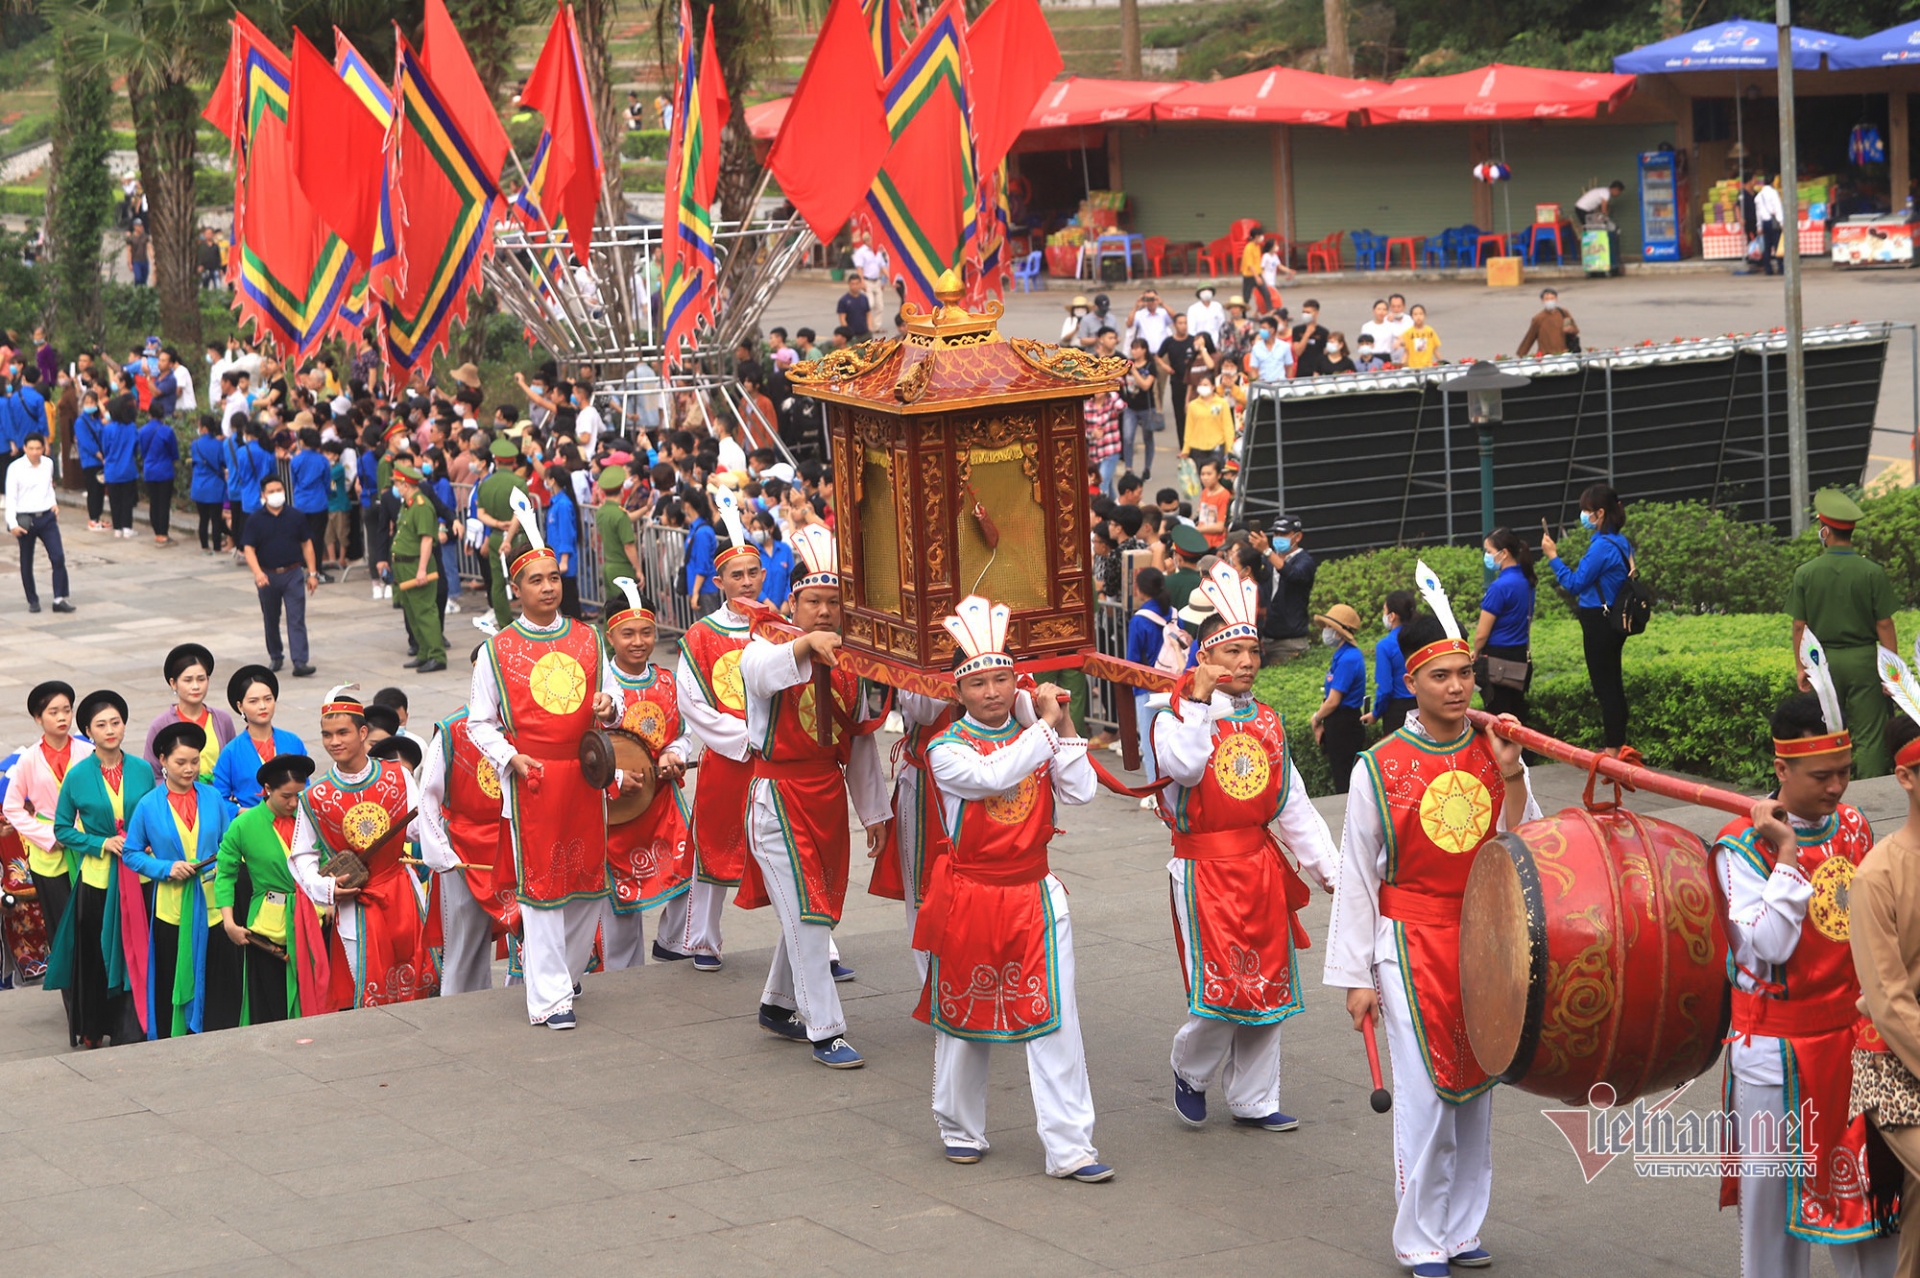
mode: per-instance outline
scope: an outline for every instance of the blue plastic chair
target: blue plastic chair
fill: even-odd
[[[1422,266],[1445,267],[1448,263],[1448,257],[1453,252],[1457,233],[1456,228],[1447,228],[1442,231],[1425,239],[1422,251]]]
[[[1013,265],[1012,273],[1020,292],[1032,292],[1036,286],[1036,280],[1042,271],[1043,261],[1043,252],[1035,249],[1027,255],[1024,260]]]
[[[1386,238],[1366,230],[1359,230],[1348,233],[1355,245],[1356,265],[1361,269],[1375,270],[1383,269]]]
[[[1464,224],[1455,231],[1452,251],[1453,257],[1452,265],[1459,267],[1471,267],[1476,265],[1475,259],[1478,239],[1483,232],[1476,224]]]

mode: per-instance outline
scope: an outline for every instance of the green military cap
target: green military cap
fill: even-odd
[[[1183,556],[1198,557],[1206,554],[1212,549],[1204,535],[1195,528],[1185,524],[1178,524],[1172,533],[1172,543],[1175,550]]]
[[[492,457],[499,459],[512,459],[518,455],[519,450],[513,441],[505,438],[497,438],[492,441],[489,451]]]
[[[1822,523],[1840,530],[1849,530],[1864,517],[1864,513],[1857,503],[1839,490],[1830,488],[1817,491],[1814,500],[1814,511]]]
[[[423,473],[415,466],[399,463],[395,463],[392,467],[393,474],[410,482],[419,483],[424,480]]]
[[[610,493],[619,491],[627,481],[629,475],[625,466],[611,465],[602,470],[597,481],[598,485],[602,490]]]

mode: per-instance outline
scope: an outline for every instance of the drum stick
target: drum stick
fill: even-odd
[[[1375,1033],[1373,1016],[1370,1012],[1363,1020],[1361,1025],[1373,1089],[1370,1099],[1371,1108],[1377,1113],[1384,1113],[1390,1110],[1392,1103],[1391,1093],[1384,1087]]]
[[[451,868],[459,870],[475,870],[489,872],[493,871],[493,866],[456,862]],[[425,866],[429,864],[425,860],[416,857],[402,856],[397,859],[404,864]]]
[[[1469,709],[1466,716],[1476,729],[1490,728],[1496,735],[1572,766],[1592,771],[1627,788],[1640,790],[1742,816],[1750,816],[1756,799],[1735,792],[1668,775],[1610,756],[1577,747],[1511,721],[1501,720],[1485,712]]]

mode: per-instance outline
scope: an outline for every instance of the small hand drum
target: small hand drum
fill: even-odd
[[[615,728],[604,734],[610,739],[614,764],[624,775],[627,783],[616,798],[608,802],[607,819],[610,826],[619,825],[638,818],[650,809],[658,791],[658,775],[654,758],[641,737],[625,729]]]
[[[593,789],[603,789],[612,784],[616,766],[612,740],[608,732],[595,728],[587,732],[581,739],[578,756],[583,778]]]
[[[322,874],[335,878],[340,887],[356,889],[365,885],[370,877],[367,867],[359,855],[346,849],[334,854],[322,868]]]

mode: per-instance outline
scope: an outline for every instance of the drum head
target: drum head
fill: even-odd
[[[655,800],[658,790],[658,777],[654,760],[642,738],[626,729],[616,728],[606,733],[611,746],[614,766],[633,781],[608,803],[607,819],[610,826],[623,824],[644,815]]]
[[[612,743],[607,732],[593,728],[581,738],[578,757],[584,779],[588,785],[596,789],[603,789],[612,783],[616,765]]]
[[[1482,1069],[1497,1077],[1526,1073],[1537,1043],[1544,999],[1547,952],[1540,888],[1531,854],[1515,835],[1507,834],[1488,840],[1477,853],[1463,895],[1460,934],[1460,972],[1463,1015],[1471,1048]]]

